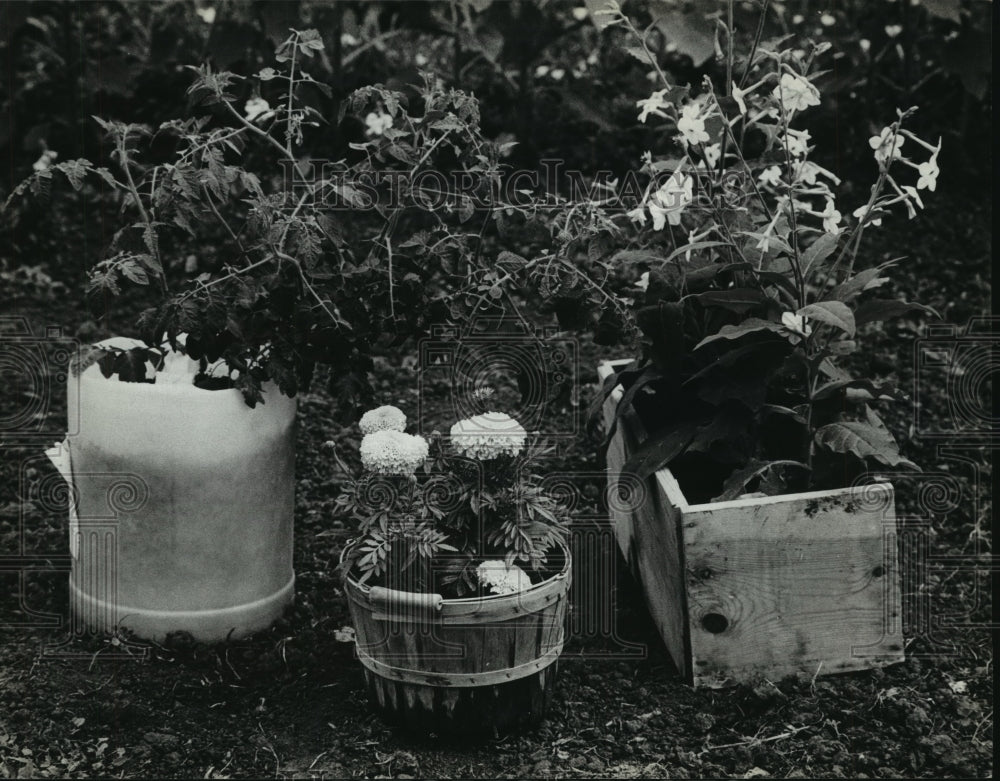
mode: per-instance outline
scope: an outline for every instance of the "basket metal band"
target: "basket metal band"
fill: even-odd
[[[557,660],[563,650],[564,638],[560,637],[556,644],[544,654],[538,658],[514,667],[490,671],[466,673],[448,673],[424,671],[392,666],[376,659],[369,654],[359,645],[357,649],[359,660],[371,672],[383,678],[411,684],[440,687],[475,687],[495,685],[509,682],[523,678],[545,669]]]

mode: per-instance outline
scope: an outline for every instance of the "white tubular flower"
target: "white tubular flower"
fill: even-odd
[[[747,113],[747,107],[745,102],[745,98],[750,91],[751,90],[742,90],[733,82],[731,88],[731,93],[738,106],[741,116],[745,116]]]
[[[890,127],[884,127],[878,136],[872,136],[869,141],[869,144],[874,151],[874,156],[876,160],[880,165],[884,165],[891,159],[900,157],[900,149],[903,145],[905,140],[903,136],[895,131]]]
[[[781,319],[782,325],[790,331],[799,336],[803,337],[808,337],[812,332],[812,328],[807,322],[806,316],[802,315],[798,315],[789,311],[783,313]]]
[[[210,25],[214,23],[216,16],[216,9],[213,7],[206,7],[202,8],[198,8],[194,11],[201,19],[206,24]]]
[[[366,470],[377,473],[410,476],[419,468],[429,455],[429,447],[423,437],[392,430],[380,430],[366,435],[363,439],[360,448],[361,461]]]
[[[820,104],[820,97],[818,89],[803,77],[786,72],[782,74],[779,84],[774,89],[773,96],[782,103],[787,112],[801,111]]]
[[[763,185],[776,186],[781,183],[781,171],[780,167],[776,165],[772,165],[763,171],[758,177],[758,182]]]
[[[710,135],[706,132],[704,120],[701,118],[702,108],[697,102],[692,101],[684,106],[681,111],[681,115],[677,123],[677,127],[680,132],[680,137],[684,144],[688,146],[706,143],[710,140]]]
[[[828,179],[835,185],[840,185],[840,178],[828,170],[811,161],[803,160],[795,170],[795,175],[796,181],[809,185],[815,185],[817,181],[817,175],[822,176]]]
[[[364,436],[381,430],[404,431],[406,426],[406,415],[395,406],[384,405],[364,413],[359,422],[359,428]]]
[[[937,178],[940,173],[936,158],[936,155],[926,162],[918,165],[918,171],[919,177],[917,183],[917,189],[927,189],[931,191],[935,191]]]
[[[50,168],[54,160],[58,158],[58,153],[53,150],[45,150],[32,166],[35,172],[40,172]]]
[[[488,412],[456,422],[450,429],[451,442],[456,451],[461,455],[479,460],[490,460],[504,455],[515,456],[524,449],[528,434],[518,421],[503,413],[495,412]]]
[[[375,112],[371,112],[365,116],[366,131],[366,135],[371,136],[381,136],[387,130],[393,126],[393,120],[391,116],[381,111]]]
[[[504,560],[488,560],[481,563],[477,568],[476,573],[480,583],[487,587],[496,594],[502,595],[518,593],[532,587],[531,578],[519,567],[513,564],[509,569]]]
[[[836,209],[834,200],[830,198],[826,201],[826,206],[823,212],[819,214],[823,221],[823,228],[826,233],[837,234],[840,232],[840,223],[842,219],[841,213]]]
[[[671,102],[664,99],[667,89],[654,92],[649,98],[637,101],[636,105],[641,109],[638,118],[640,122],[645,123],[650,114],[665,118],[667,115],[662,109],[668,108],[672,106]]]
[[[718,163],[721,157],[721,144],[717,143],[705,146],[704,149],[705,165],[710,169],[714,169]]]
[[[808,143],[811,139],[811,135],[808,130],[800,130],[789,128],[785,137],[787,144],[789,154],[794,158],[803,157],[807,155],[809,150]]]
[[[886,35],[890,38],[896,38],[901,33],[903,29],[901,25],[888,25],[884,27]]]
[[[667,222],[671,225],[679,225],[682,212],[693,200],[693,178],[677,170],[671,176],[657,191],[649,201],[648,206],[655,230],[662,230]]]
[[[635,283],[635,287],[644,292],[648,289],[650,273],[647,271],[640,276],[639,280]]]
[[[260,97],[254,97],[247,101],[244,108],[246,117],[248,121],[252,122],[258,119],[264,119],[271,110],[268,101]]]
[[[644,206],[639,206],[626,213],[631,222],[638,226],[641,226],[645,224],[647,220]]]
[[[867,205],[863,205],[854,210],[851,215],[860,220],[868,213],[868,209]],[[868,219],[865,224],[876,227],[881,226],[882,222],[881,216],[878,218]]]

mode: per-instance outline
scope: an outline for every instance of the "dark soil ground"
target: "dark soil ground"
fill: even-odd
[[[4,441],[0,475],[0,777],[612,777],[619,778],[808,777],[989,777],[993,758],[993,662],[990,585],[991,451],[952,423],[961,386],[980,366],[938,371],[914,363],[916,339],[954,343],[954,336],[929,336],[925,324],[907,320],[888,329],[872,328],[861,360],[877,375],[894,376],[914,393],[920,416],[904,404],[886,413],[908,456],[926,468],[922,476],[896,479],[899,514],[925,544],[904,547],[906,663],[882,670],[797,681],[764,681],[727,690],[694,690],[684,685],[659,642],[635,584],[623,573],[604,585],[614,597],[613,639],[595,625],[577,633],[565,650],[554,705],[538,731],[464,746],[394,732],[368,713],[362,673],[351,643],[338,641],[335,631],[350,623],[334,567],[347,534],[332,512],[340,478],[323,443],[333,439],[349,458],[357,447],[355,431],[335,425],[324,392],[300,397],[295,566],[298,578],[296,605],[274,628],[249,639],[215,647],[157,647],[117,638],[69,637],[64,629],[29,628],[43,614],[64,615],[67,603],[66,574],[43,563],[24,573],[4,558],[28,550],[44,558],[68,555],[66,503],[40,501],[35,488],[54,473],[40,452],[52,442]],[[869,262],[908,254],[897,275],[894,292],[933,306],[959,329],[989,312],[991,219],[988,197],[937,192],[916,229],[899,217],[871,238]],[[4,291],[4,315],[26,316],[36,336],[52,325],[88,341],[100,335],[80,306],[66,294],[49,300],[24,285]],[[446,411],[450,384],[421,374],[413,351],[380,362],[376,377],[381,400],[415,414],[420,387],[431,410]],[[559,449],[551,468],[574,473],[578,482],[581,518],[600,519],[601,471],[594,444],[578,437]],[[580,342],[579,402],[544,422],[549,431],[580,422],[591,393],[598,348]],[[25,386],[14,384],[0,390],[5,416],[31,402]],[[66,413],[58,385],[40,420],[58,432]],[[927,420],[952,433],[939,440],[926,437]]]

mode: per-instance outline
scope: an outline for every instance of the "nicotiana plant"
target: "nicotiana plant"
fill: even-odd
[[[362,475],[347,481],[337,502],[338,511],[349,516],[357,526],[357,537],[345,551],[344,566],[348,574],[363,583],[412,592],[439,593],[447,597],[515,593],[547,577],[561,556],[569,522],[566,510],[543,486],[534,466],[537,459],[548,452],[518,421],[504,413],[488,410],[454,423],[447,437],[434,433],[428,438],[405,432],[407,418],[397,407],[383,406],[365,413],[360,422]]]
[[[312,77],[305,66],[324,46],[315,30],[293,31],[275,52],[275,63],[249,78],[203,66],[192,68],[194,79],[188,91],[195,115],[163,123],[157,128],[95,117],[112,146],[110,168],[83,159],[58,160],[55,152],[44,157],[11,197],[48,194],[57,173],[79,191],[93,182],[116,193],[126,223],[113,235],[106,257],[93,266],[88,293],[95,308],[104,314],[127,288],[156,291],[156,303],[139,316],[136,331],[148,346],[127,350],[109,349],[97,357],[105,374],[126,381],[154,382],[167,351],[181,351],[201,363],[195,384],[206,388],[238,387],[251,406],[261,401],[266,382],[291,396],[309,384],[317,364],[330,365],[330,388],[346,418],[372,393],[367,378],[373,350],[428,331],[437,323],[460,323],[470,315],[466,303],[488,295],[497,261],[483,250],[485,223],[498,218],[489,196],[498,180],[499,147],[481,136],[477,100],[429,75],[412,96],[376,85],[355,91],[333,112],[329,88]],[[361,140],[338,146],[324,139],[350,137],[352,126]],[[446,175],[464,186],[442,192],[438,181]],[[316,160],[316,148],[344,155],[336,160]]]
[[[645,36],[614,2],[605,13],[611,23],[629,29],[663,86],[637,103],[638,121],[673,128],[673,154],[647,154],[642,166],[650,181],[638,204],[617,221],[635,226],[631,245],[611,261],[648,270],[635,280],[633,318],[642,336],[638,358],[609,379],[595,403],[594,413],[618,383],[625,387],[616,419],[635,409],[650,435],[626,466],[642,476],[669,464],[692,497],[725,500],[753,491],[769,494],[846,484],[872,464],[912,469],[874,408],[877,402],[902,397],[892,384],[857,376],[844,367],[845,358],[859,350],[858,328],[909,313],[934,313],[922,305],[877,297],[895,261],[859,269],[863,236],[897,206],[915,218],[925,193],[936,188],[940,142],[931,145],[907,130],[908,109],[869,141],[879,172],[866,201],[843,213],[836,196],[839,177],[814,161],[809,130],[797,126],[799,117],[822,100],[814,81],[827,43],[792,49],[756,40],[748,57],[736,57],[731,26],[719,19],[720,42],[727,43],[725,84],[716,87],[708,78],[697,88],[671,84],[661,71]]]

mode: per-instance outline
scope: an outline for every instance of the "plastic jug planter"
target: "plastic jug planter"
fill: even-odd
[[[670,469],[662,469],[647,479],[643,501],[626,511],[612,508],[618,545],[644,592],[652,618],[682,676],[692,685],[723,686],[765,678],[773,681],[790,674],[810,676],[886,666],[904,660],[893,487],[888,482],[850,488],[689,505]],[[646,434],[634,413],[622,416],[607,452],[608,491],[619,491],[623,466]],[[621,388],[607,399],[603,412],[606,427],[611,425]],[[602,363],[597,370],[602,381],[627,360]]]
[[[439,594],[412,593],[362,585],[345,575],[344,585],[356,633],[357,652],[364,669],[370,705],[387,723],[419,732],[443,735],[492,736],[539,724],[551,699],[564,640],[564,627],[571,576],[570,552],[564,548],[565,562],[559,573],[517,594],[444,600]]]
[[[208,643],[239,637],[268,627],[294,599],[293,548],[295,401],[269,388],[264,403],[251,410],[238,390],[202,390],[189,383],[129,383],[104,378],[95,364],[70,380],[69,437],[55,457],[74,486],[75,506],[70,509],[71,600],[76,629],[107,633],[120,626],[147,640],[163,641],[170,632],[186,632],[196,641]]]

